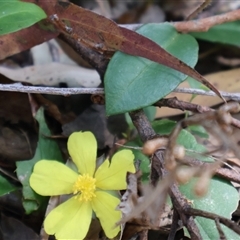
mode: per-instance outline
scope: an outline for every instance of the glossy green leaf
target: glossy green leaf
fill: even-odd
[[[193,208],[199,209],[205,211],[214,213],[227,218],[231,219],[231,215],[238,205],[239,197],[238,191],[228,182],[218,178],[213,178],[210,183],[208,194],[205,197],[201,198],[196,197],[193,192],[193,188],[196,178],[187,184],[180,187],[180,191],[186,196],[188,200],[192,201]],[[200,231],[202,239],[206,240],[219,239],[219,234],[214,221],[205,218],[199,217],[195,217],[196,221]],[[233,240],[240,239],[240,237],[235,233],[233,231],[222,225],[221,226],[228,240]]]
[[[0,0],[0,35],[8,34],[9,33],[18,31],[24,28],[26,28],[43,19],[47,17],[47,16],[43,10],[38,6],[32,3],[23,2],[15,0]]]
[[[236,21],[234,22],[230,22],[219,25],[217,25],[211,28],[206,32],[201,32],[191,33],[192,36],[199,39],[212,42],[217,42],[221,43],[234,45],[236,46],[240,46],[240,21]]]
[[[164,97],[176,88],[181,82],[185,80],[187,76],[177,71],[144,58],[128,55],[121,52],[116,52],[112,58],[108,66],[105,76],[106,110],[108,115],[126,112],[149,106],[158,100]],[[154,41],[170,53],[192,67],[194,67],[198,58],[198,46],[196,40],[189,35],[183,34],[179,34],[169,23],[164,23],[160,24],[148,24],[141,27],[137,32],[149,38]]]
[[[11,192],[17,189],[17,187],[10,183],[6,178],[1,175],[0,176],[0,196],[2,196]]]
[[[37,111],[36,119],[39,124],[39,134],[38,143],[34,157],[30,160],[22,161],[18,161],[16,164],[18,169],[16,170],[18,178],[23,186],[23,205],[25,209],[26,213],[30,213],[35,210],[36,210],[46,202],[47,198],[39,195],[33,191],[29,184],[29,178],[32,173],[33,167],[35,163],[42,159],[46,159],[53,160],[63,161],[61,153],[57,144],[54,139],[47,138],[43,136],[50,136],[51,133],[47,126],[45,121],[43,109],[41,108]]]

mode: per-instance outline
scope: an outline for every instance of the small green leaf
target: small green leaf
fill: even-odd
[[[234,45],[239,47],[240,45],[239,38],[240,40],[240,21],[236,21],[234,22],[230,22],[218,25],[215,26],[209,29],[209,31],[205,32],[201,32],[191,33],[192,36],[199,39],[212,42],[217,42],[221,43]]]
[[[152,123],[152,126],[155,132],[161,135],[169,135],[176,125],[176,122],[171,120],[165,119],[161,119],[163,120],[157,120]]]
[[[45,121],[43,109],[41,108],[37,111],[36,119],[39,124],[39,136],[38,143],[34,157],[30,160],[24,161],[18,161],[16,164],[18,169],[16,170],[18,178],[23,186],[23,195],[24,199],[23,201],[23,205],[27,214],[31,213],[32,211],[36,210],[40,207],[46,202],[47,198],[41,196],[34,192],[30,186],[29,181],[30,175],[32,174],[33,166],[40,160],[45,159],[63,161],[61,153],[57,144],[54,140],[45,137],[42,135],[48,136],[52,135],[47,126]]]
[[[38,6],[32,3],[23,2],[15,0],[0,0],[0,35],[8,34],[9,33],[18,31],[24,28],[26,28],[43,19],[47,17],[47,16],[43,10]]]
[[[227,218],[231,219],[231,215],[236,208],[237,208],[239,199],[239,195],[236,189],[228,182],[218,178],[213,178],[210,183],[208,194],[205,197],[201,198],[196,197],[193,192],[193,187],[196,180],[195,178],[187,184],[180,186],[180,191],[186,196],[188,200],[192,201],[192,207],[200,210],[214,213]],[[196,217],[196,221],[200,231],[202,238],[205,240],[219,239],[219,234],[214,221],[204,218],[200,217]],[[235,240],[240,238],[237,234],[225,227],[225,226],[221,225],[222,228],[228,240]]]
[[[205,90],[209,90],[206,86],[201,83],[190,77],[187,77],[186,81],[188,82],[191,88],[200,89]]]
[[[1,175],[0,176],[0,196],[2,196],[11,192],[17,189],[17,187],[10,183],[6,178]]]
[[[186,129],[189,131],[194,135],[196,136],[196,135],[202,138],[204,138],[208,139],[209,137],[209,135],[205,129],[205,128],[200,125],[193,125],[191,126],[190,126]]]
[[[185,80],[187,76],[177,71],[144,58],[128,55],[121,52],[116,52],[112,58],[108,66],[105,76],[106,110],[108,115],[126,112],[149,106],[158,100],[164,97],[176,88],[181,82]],[[179,34],[169,23],[165,23],[161,24],[148,24],[141,27],[137,32],[149,38],[154,41],[170,53],[192,67],[194,67],[198,58],[198,46],[196,40],[189,35],[183,34]]]
[[[190,77],[187,77],[186,81],[187,81],[191,88],[197,89],[201,89],[207,91],[209,90],[206,86],[201,83]],[[197,94],[192,94],[192,96],[190,100],[188,101],[191,102],[192,102],[194,98],[198,96]]]

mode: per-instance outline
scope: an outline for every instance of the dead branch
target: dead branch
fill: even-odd
[[[181,213],[183,208],[190,208],[190,206],[186,199],[180,192],[177,185],[173,183],[170,187],[169,192],[171,198],[174,206],[178,212],[182,220],[184,225],[187,227],[192,240],[198,240],[202,239],[198,228],[192,216],[187,216]],[[138,110],[130,113],[133,123],[137,129],[141,140],[144,142],[154,137],[156,134],[152,128],[150,123],[142,110]],[[169,174],[164,167],[164,151],[157,151],[154,155],[152,159],[152,168],[155,170],[153,175],[151,173],[151,181],[156,182],[155,176],[157,179],[158,177],[163,178],[167,177]]]
[[[173,212],[173,220],[170,231],[168,238],[168,240],[176,239],[175,238],[175,236],[179,226],[178,222],[179,218],[179,215],[176,209],[174,207]]]
[[[158,101],[154,104],[154,106],[161,107],[167,107],[177,109],[184,111],[190,111],[196,113],[202,113],[206,112],[215,111],[215,110],[206,106],[202,106],[197,104],[195,104],[188,102],[182,101],[177,99],[177,97],[172,97],[174,98],[168,98],[162,99]],[[231,125],[236,127],[239,128],[240,128],[240,122],[239,120],[232,117],[231,120],[232,121]]]
[[[220,224],[219,219],[215,219],[215,223],[218,231],[219,233],[220,238],[218,239],[223,240],[227,240],[227,239],[222,229]]]
[[[199,5],[201,6],[197,6],[199,7],[187,17],[186,20],[189,20],[187,21],[194,19],[198,15],[207,7],[211,4],[212,0],[205,0],[204,2]]]
[[[40,86],[42,87],[34,86],[25,86],[20,83],[15,83],[11,84],[0,84],[0,91],[8,91],[15,92],[30,93],[45,94],[58,95],[67,96],[81,94],[104,94],[104,89],[102,88],[64,88],[50,87]],[[214,92],[210,91],[205,91],[200,89],[186,88],[177,88],[172,92],[190,94],[194,94],[208,96],[217,96]],[[240,101],[240,93],[232,93],[220,91],[221,95],[229,100],[238,101]]]
[[[184,111],[189,111],[197,113],[201,113],[206,112],[213,111],[215,110],[205,106],[203,106],[196,104],[195,104],[188,102],[182,101],[177,99],[177,97],[172,97],[174,98],[165,98],[158,101],[154,104],[154,106],[161,107],[167,107],[177,109]]]
[[[240,9],[239,9],[227,13],[210,17],[209,17],[202,19],[190,21],[180,22],[171,23],[177,30],[177,31],[186,33],[191,32],[205,32],[209,30],[212,27],[223,23],[235,21],[240,19]]]

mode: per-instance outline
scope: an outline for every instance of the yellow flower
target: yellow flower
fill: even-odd
[[[103,162],[96,170],[96,159],[97,143],[94,135],[90,132],[78,132],[73,134],[69,137],[68,144],[69,153],[78,169],[79,173],[77,173],[63,164],[56,161],[42,160],[35,164],[33,172],[30,178],[30,186],[39,194],[45,196],[51,196],[67,194],[74,194],[71,198],[51,211],[44,221],[44,226],[45,230],[48,234],[55,235],[57,239],[84,239],[88,231],[92,217],[92,211],[94,211],[100,222],[107,237],[112,238],[118,234],[120,228],[114,226],[116,222],[120,220],[121,216],[121,212],[114,209],[120,202],[119,198],[109,193],[109,190],[119,190],[126,189],[126,172],[136,172],[133,163],[134,156],[130,150],[123,150],[118,152],[113,156],[110,164],[108,159]]]

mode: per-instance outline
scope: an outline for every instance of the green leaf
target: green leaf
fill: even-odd
[[[8,34],[9,33],[18,31],[24,28],[26,28],[43,19],[47,17],[47,16],[43,10],[38,6],[32,3],[23,2],[15,0],[0,0],[0,35]]]
[[[237,208],[239,199],[239,195],[236,189],[228,182],[218,178],[213,178],[210,183],[208,194],[204,198],[199,198],[195,196],[192,189],[196,180],[195,178],[187,184],[180,186],[180,191],[186,196],[188,200],[192,201],[192,207],[200,210],[205,211],[211,212],[227,218],[231,219],[231,215],[233,211]],[[219,239],[219,234],[214,221],[212,220],[200,217],[196,217],[196,222],[199,228],[202,238],[205,240]],[[229,229],[221,225],[222,228],[228,240],[233,240],[240,239],[239,235],[238,235]]]
[[[205,129],[205,128],[200,125],[193,125],[191,126],[190,126],[186,129],[189,131],[194,135],[196,136],[196,135],[202,138],[204,138],[208,139],[209,137],[209,135]]]
[[[157,120],[152,123],[152,126],[155,132],[161,135],[169,135],[176,125],[176,122],[171,120],[165,119],[161,119],[163,120]]]
[[[186,81],[187,81],[191,88],[197,89],[201,89],[207,91],[209,90],[206,86],[201,83],[190,77],[187,77]],[[192,94],[192,96],[190,100],[188,101],[191,102],[192,102],[195,97],[199,95],[196,94]]]
[[[17,187],[10,183],[6,178],[1,175],[0,176],[0,196],[2,196],[11,192],[17,189]]]
[[[126,112],[149,106],[158,100],[164,97],[176,88],[181,82],[185,80],[187,76],[177,71],[144,58],[128,55],[121,52],[116,52],[112,58],[108,66],[105,76],[106,110],[108,115]],[[198,46],[196,40],[189,35],[183,34],[179,34],[174,27],[167,23],[163,23],[161,24],[148,24],[141,27],[137,32],[149,38],[154,41],[170,53],[192,67],[194,67],[198,58]]]
[[[230,22],[219,25],[217,25],[209,29],[209,31],[205,32],[201,32],[191,33],[192,36],[199,39],[212,42],[217,42],[221,43],[234,45],[236,46],[240,46],[240,41],[239,43],[240,35],[240,21],[236,21],[234,22]]]
[[[34,192],[30,186],[29,181],[30,175],[32,174],[33,166],[40,160],[45,159],[63,161],[61,153],[57,144],[55,140],[44,137],[43,135],[48,136],[52,135],[46,124],[44,116],[44,112],[42,108],[40,108],[37,113],[36,118],[39,124],[39,136],[38,143],[34,157],[30,160],[22,161],[18,161],[16,164],[18,169],[16,170],[18,178],[23,186],[23,195],[24,199],[23,201],[23,205],[27,214],[28,214],[42,206],[46,202],[47,198],[41,196]]]

